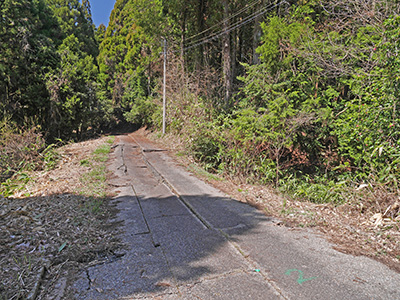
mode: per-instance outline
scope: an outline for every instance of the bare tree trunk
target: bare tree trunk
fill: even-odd
[[[232,91],[232,71],[231,67],[232,65],[231,48],[230,33],[226,32],[223,36],[222,54],[223,62],[223,67],[224,89],[225,89],[224,102],[225,106],[228,106]],[[230,23],[227,19],[230,15],[229,6],[229,0],[222,0],[223,8],[224,12],[223,16],[225,21],[224,20],[223,27],[224,31],[227,31]]]
[[[199,0],[198,6],[197,17],[198,27],[198,31],[199,33],[204,31],[205,29],[205,20],[206,6],[207,0]],[[203,54],[204,50],[203,45],[199,45],[198,50],[199,48],[199,54],[197,58],[197,68],[200,69],[203,65]]]
[[[237,53],[237,47],[239,43],[238,40],[238,29],[237,29],[232,32],[232,36],[231,63],[231,80],[232,90],[233,92],[234,79],[236,76],[236,71]],[[233,23],[236,23],[236,19],[235,22]]]
[[[262,15],[260,15],[256,17],[254,21],[253,40],[253,60],[252,58],[253,64],[260,64],[260,57],[256,50],[258,48],[260,40],[262,33],[261,25],[260,24],[262,19]],[[261,8],[264,3],[264,1],[263,1],[257,6],[256,11],[257,11]]]
[[[182,13],[181,33],[181,44],[180,46],[181,50],[181,54],[180,52],[182,66],[184,66],[184,50],[186,34],[186,25],[187,11],[186,6],[184,10]]]
[[[244,32],[243,28],[239,28],[238,41],[238,47],[237,60],[242,63],[245,52],[244,45]],[[241,21],[242,21],[242,18],[238,19]]]

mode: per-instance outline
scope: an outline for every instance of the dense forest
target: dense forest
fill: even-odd
[[[24,148],[40,152],[56,140],[76,140],[126,124],[134,124],[159,130],[162,124],[163,42],[167,43],[167,132],[181,137],[187,144],[188,151],[209,171],[232,175],[253,182],[270,183],[299,197],[318,202],[342,203],[346,197],[341,191],[346,187],[361,189],[379,185],[392,192],[397,192],[400,172],[400,108],[398,102],[400,91],[400,4],[394,0],[300,0],[296,1],[252,0],[117,0],[108,25],[95,27],[92,20],[89,0],[5,0],[0,3],[0,45],[1,169],[3,178],[7,178],[21,168],[21,162],[10,163],[10,157],[26,158],[28,154],[14,154],[9,144],[23,138],[32,144]]]

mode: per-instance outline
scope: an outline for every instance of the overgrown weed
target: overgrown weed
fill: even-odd
[[[3,196],[8,197],[23,189],[26,184],[32,179],[28,174],[31,171],[39,170],[43,169],[48,170],[55,168],[60,157],[57,151],[57,144],[46,145],[44,138],[37,127],[28,127],[19,128],[12,123],[9,119],[5,118],[0,124],[0,192]]]
[[[272,98],[259,107],[253,106],[251,98],[259,96],[251,85],[244,92],[244,97],[229,111],[220,110],[211,99],[204,96],[192,76],[179,69],[180,64],[173,61],[170,65],[170,74],[173,78],[173,83],[169,88],[168,117],[167,121],[169,136],[177,135],[182,144],[180,155],[187,154],[193,157],[195,161],[201,165],[208,174],[218,174],[239,179],[243,182],[273,186],[282,193],[301,201],[307,201],[318,204],[328,203],[337,206],[347,203],[359,207],[372,207],[376,211],[382,211],[380,207],[395,202],[398,194],[398,147],[389,148],[382,146],[371,148],[357,148],[354,143],[345,147],[334,139],[346,140],[349,137],[326,131],[329,126],[336,126],[343,129],[339,123],[326,124],[330,121],[330,115],[324,115],[312,110],[307,113],[307,106],[294,109],[288,101],[281,90],[281,86],[267,85],[269,89],[280,91],[278,99]],[[346,114],[350,108],[338,115],[346,120],[352,116]],[[366,105],[354,103],[355,109],[365,109]],[[358,155],[357,162],[350,155]],[[358,133],[359,127],[354,126],[354,130]],[[261,77],[259,84],[265,84]],[[212,78],[211,74],[203,78]],[[160,124],[157,120],[152,124]]]
[[[212,173],[208,172],[203,168],[202,168],[195,164],[190,164],[188,167],[189,170],[196,174],[209,180],[217,181],[221,181],[222,179],[218,176]]]
[[[111,150],[111,146],[114,140],[114,137],[109,137],[105,143],[101,145],[93,152],[91,156],[85,159],[80,161],[80,164],[89,168],[89,171],[82,175],[81,180],[83,187],[79,191],[80,194],[90,198],[90,200],[86,206],[86,208],[91,210],[93,212],[98,212],[101,206],[101,203],[99,203],[99,199],[107,197],[107,172],[105,163],[108,159],[108,156]]]

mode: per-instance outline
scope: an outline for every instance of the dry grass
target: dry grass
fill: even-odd
[[[34,289],[44,266],[46,270],[42,284],[43,288],[38,299],[43,299],[46,293],[51,292],[56,281],[61,275],[66,276],[72,271],[116,249],[119,244],[111,230],[114,225],[108,222],[114,212],[107,198],[79,194],[86,184],[82,180],[82,175],[90,172],[97,163],[81,164],[83,160],[92,161],[92,153],[102,145],[106,143],[106,138],[73,144],[62,147],[59,151],[61,158],[55,170],[47,171],[31,172],[29,177],[36,178],[12,198],[1,198],[0,225],[0,262],[2,266],[0,293],[0,299],[24,299]],[[26,193],[31,196],[25,198]],[[104,160],[98,163],[105,164]]]
[[[31,169],[37,169],[41,167],[43,163],[40,153],[44,148],[45,143],[43,138],[36,128],[18,130],[6,124],[0,124],[0,181],[3,181],[19,171],[19,170],[28,168]]]
[[[196,175],[207,181],[237,200],[243,201],[264,211],[266,215],[277,217],[284,221],[287,226],[302,227],[312,227],[326,235],[327,239],[334,243],[337,250],[354,255],[364,255],[380,261],[400,272],[400,200],[397,195],[386,190],[384,186],[372,186],[345,192],[347,201],[344,205],[324,204],[317,204],[306,201],[297,200],[281,194],[269,186],[247,184],[243,178],[228,178],[216,180],[198,171]],[[148,136],[176,154],[176,160],[181,164],[187,167],[196,163],[194,159],[186,155],[188,146],[184,140],[172,134],[168,134],[162,137],[154,133],[147,132]]]

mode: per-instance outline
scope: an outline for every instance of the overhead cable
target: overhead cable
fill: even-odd
[[[256,0],[249,4],[247,5],[243,8],[238,11],[232,15],[216,24],[205,30],[190,37],[186,38],[186,41],[188,41],[211,30],[212,29],[221,25],[233,18],[237,16],[246,10],[252,7],[261,1],[262,0]]]
[[[192,41],[187,44],[186,43],[186,47],[190,47],[195,44],[197,45],[197,44],[207,40],[212,39],[216,36],[218,36],[218,37],[222,34],[224,34],[233,30],[239,27],[243,24],[243,25],[248,23],[248,22],[253,20],[259,16],[271,10],[277,6],[281,5],[282,3],[286,3],[286,1],[282,1],[281,3],[273,5],[269,8],[265,7],[253,13],[241,20],[233,24],[230,24],[228,28],[224,28],[222,29],[218,32],[213,33],[208,36],[200,38],[195,41]]]
[[[184,47],[183,50],[184,51],[188,50],[192,48],[196,47],[214,40],[225,34],[226,34],[234,30],[247,24],[255,19],[260,16],[285,3],[287,3],[287,1],[283,1],[279,3],[272,6],[268,8],[266,7],[252,14],[240,21],[236,23],[231,25],[226,29],[224,29],[218,32],[197,40],[197,41],[189,43],[189,46]]]

